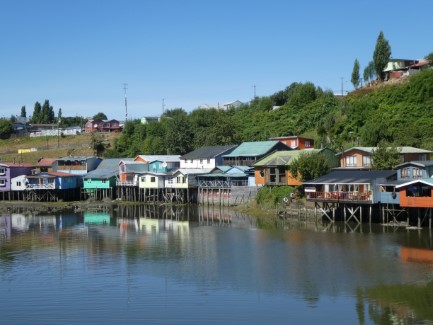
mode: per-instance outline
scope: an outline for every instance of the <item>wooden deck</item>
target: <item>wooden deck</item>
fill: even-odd
[[[372,201],[371,193],[367,192],[308,192],[307,195],[307,201],[318,202],[356,202],[371,203]]]

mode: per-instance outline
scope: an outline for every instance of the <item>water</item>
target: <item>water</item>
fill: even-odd
[[[433,239],[429,229],[418,231],[376,226],[310,224],[277,221],[268,229],[259,229],[253,218],[227,210],[124,207],[110,212],[82,212],[57,214],[11,213],[0,216],[0,317],[2,324],[116,324],[120,323],[185,324],[421,324],[433,324]]]

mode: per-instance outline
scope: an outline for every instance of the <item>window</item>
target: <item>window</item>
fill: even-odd
[[[0,167],[0,175],[5,175],[6,173],[6,168],[2,167]]]
[[[142,176],[144,177],[141,177],[141,181],[144,182],[146,182],[146,176]]]
[[[211,163],[211,159],[209,157],[207,160],[207,164],[210,164]]]
[[[106,183],[106,179],[103,179],[102,182],[102,184],[105,184]]]
[[[21,182],[19,181],[17,181],[16,184],[16,186],[20,187],[21,186]]]
[[[199,160],[200,164],[203,164],[203,159],[201,159]]]
[[[6,180],[4,179],[0,179],[0,186],[5,186],[6,184]]]
[[[151,177],[150,180],[150,182],[154,183],[155,181],[156,183],[156,177]]]
[[[356,167],[357,165],[357,161],[356,156],[347,156],[346,159],[346,167]]]
[[[409,178],[410,172],[409,168],[402,168],[401,171],[401,178]]]
[[[413,177],[416,178],[422,178],[422,169],[418,168],[414,168],[413,171]]]
[[[292,147],[296,147],[296,140],[291,140],[291,142],[290,146]]]
[[[305,140],[305,147],[310,147],[311,145],[311,144],[310,140]]]
[[[173,184],[173,178],[169,178],[168,180],[168,184]]]
[[[369,156],[364,156],[362,157],[363,159],[363,167],[370,167],[371,165],[371,157]]]
[[[426,161],[427,160],[427,156],[424,152],[424,154],[419,154],[419,160],[422,161]]]

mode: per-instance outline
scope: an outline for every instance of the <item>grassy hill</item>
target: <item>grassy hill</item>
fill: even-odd
[[[91,146],[91,135],[87,134],[80,134],[82,135],[52,137],[20,137],[4,140],[0,140],[0,158],[2,162],[19,162],[35,164],[41,157],[48,158],[53,158],[69,156],[90,156],[95,155]],[[119,133],[107,133],[103,135],[104,139],[112,146],[114,145],[114,140],[121,135]],[[36,151],[22,153],[18,153],[20,149],[31,149]]]

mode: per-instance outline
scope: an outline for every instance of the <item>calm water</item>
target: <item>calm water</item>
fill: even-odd
[[[220,209],[181,209],[146,207],[124,207],[108,212],[80,212],[58,215],[36,214],[28,212],[4,214],[0,217],[0,323],[5,324],[61,324],[65,323],[108,324],[128,323],[177,324],[433,324],[433,241],[431,232],[380,227],[309,224],[277,221],[275,229],[261,229],[247,216]]]

